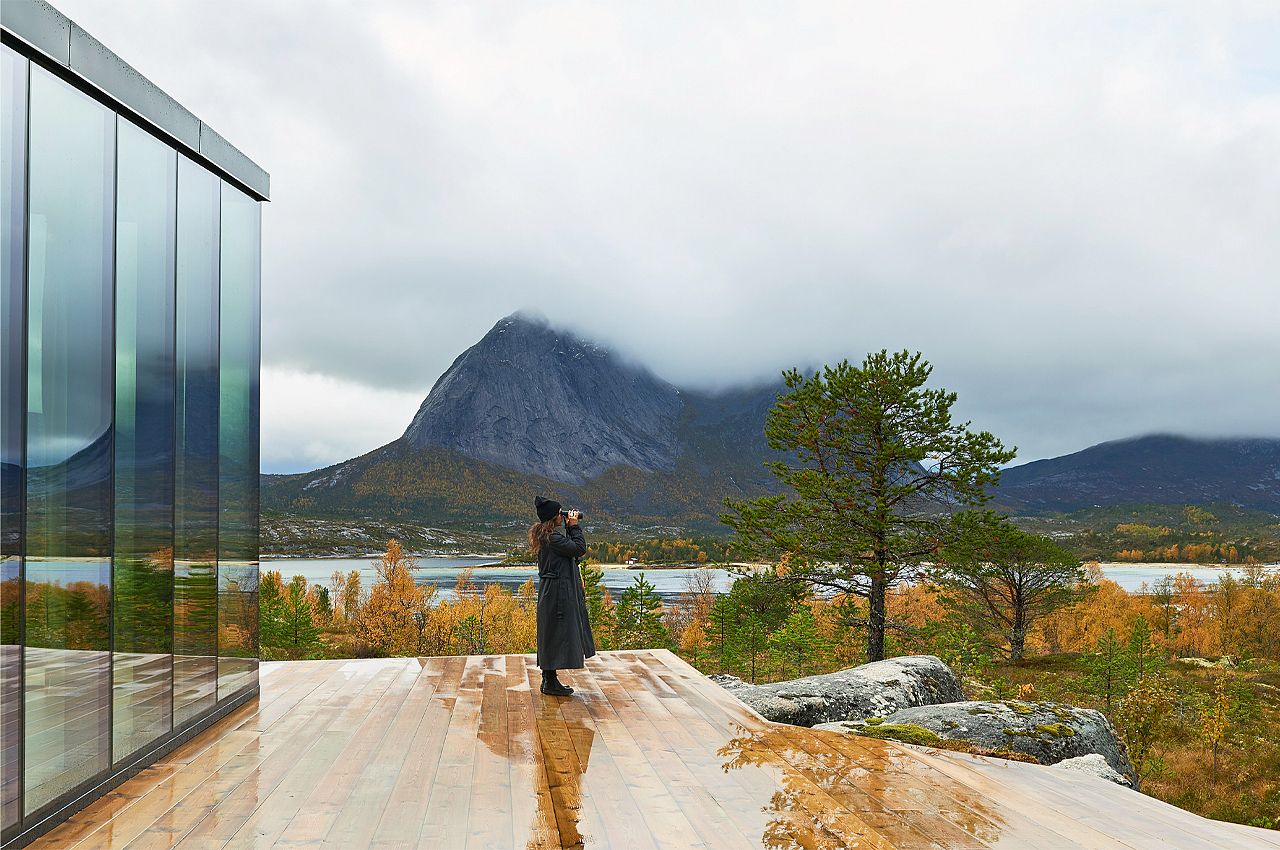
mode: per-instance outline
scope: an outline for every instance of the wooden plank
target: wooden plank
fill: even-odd
[[[419,846],[460,848],[465,847],[470,814],[471,790],[470,785],[478,739],[484,670],[482,657],[470,656],[465,659],[465,664],[442,744],[439,750],[422,820],[399,825],[383,822],[375,836],[373,847],[404,846],[394,842],[416,841]]]
[[[360,774],[346,804],[325,836],[324,846],[333,848],[364,847],[371,845],[375,833],[384,821],[402,820],[419,822],[425,802],[425,790],[419,778],[426,771],[433,770],[439,743],[432,744],[433,728],[446,724],[464,663],[461,658],[441,658],[423,668],[408,698],[397,714],[385,736]]]
[[[535,656],[507,656],[507,697],[511,791],[513,806],[513,847],[525,847],[531,850],[547,850],[562,846],[547,778],[541,744],[537,736],[535,699],[542,698],[530,682],[541,674],[535,669]]]
[[[534,708],[535,730],[541,753],[551,806],[562,847],[572,847],[582,843],[605,847],[612,846],[610,835],[599,808],[599,802],[589,787],[583,788],[582,778],[590,762],[583,763],[580,754],[589,759],[589,745],[584,752],[581,734],[576,745],[560,713],[560,706],[565,698],[547,696],[540,693],[540,671],[531,665],[526,669]]]
[[[686,847],[693,830],[652,772],[652,767],[632,744],[629,752],[622,741],[630,736],[613,734],[606,738],[588,709],[587,702],[608,704],[590,691],[591,675],[575,675],[574,680],[578,687],[572,698],[558,702],[558,715],[573,746],[582,774],[579,778],[580,793],[593,801],[599,813],[610,844],[618,847],[652,848],[669,845],[668,840],[675,835]]]
[[[261,730],[259,740],[261,751],[255,759],[256,763],[236,788],[223,799],[215,810],[197,824],[189,834],[191,838],[229,841],[249,819],[262,801],[272,792],[343,712],[351,699],[384,669],[384,665],[365,664],[334,666],[327,664],[319,672],[328,673],[325,685],[313,691],[298,704],[300,709]]]
[[[421,674],[421,669],[416,660],[403,666],[394,682],[364,719],[354,737],[300,806],[298,813],[277,839],[276,846],[285,847],[322,841],[348,802],[360,777],[386,736],[388,729],[412,694]]]
[[[707,789],[708,783],[718,784],[724,780],[718,769],[704,770],[697,776],[682,758],[691,747],[680,751],[627,699],[615,691],[613,701],[604,693],[594,664],[589,666],[593,674],[582,685],[590,697],[583,703],[593,717],[599,734],[627,776],[635,775],[641,788],[659,787],[675,806],[681,817],[674,827],[654,832],[654,840],[660,846],[751,847],[756,845],[748,839]],[[641,803],[642,811],[649,811],[648,804]]]
[[[511,848],[514,835],[507,700],[507,658],[503,656],[487,656],[482,659],[483,671],[481,704],[477,737],[481,745],[476,747],[470,786],[469,819],[466,843],[468,847],[489,848]]]
[[[732,736],[724,729],[714,729],[704,723],[702,717],[691,710],[656,700],[637,682],[630,689],[625,685],[628,675],[626,668],[610,659],[603,659],[600,668],[595,671],[595,678],[618,715],[631,728],[648,722],[679,756],[683,762],[700,781],[707,794],[730,818],[740,833],[757,844],[768,822],[762,814],[760,801],[780,789],[771,777],[755,773],[724,770],[725,759],[717,752]]]
[[[1049,773],[1045,767],[1013,762],[997,765],[988,760],[964,757],[970,768],[991,775],[997,772],[1016,777],[1015,786],[1025,792],[1039,791],[1035,799],[1042,805],[1129,844],[1165,844],[1185,850],[1237,850],[1239,840],[1218,830],[1204,830],[1198,818],[1133,790],[1110,784],[1102,786],[1089,777],[1068,775],[1059,777]],[[1116,807],[1122,809],[1126,816],[1118,821],[1112,813]]]
[[[169,786],[165,784],[178,772],[199,759],[213,747],[225,754],[226,748],[221,742],[229,732],[255,720],[262,699],[246,703],[129,780],[40,839],[39,847],[56,848],[77,846],[104,825],[123,815],[124,811],[154,792],[164,792]],[[287,680],[279,682],[274,686],[286,692],[289,687],[303,684],[305,674],[293,670]],[[309,691],[316,686],[312,683],[306,686]]]
[[[274,788],[259,789],[258,802],[252,814],[226,844],[226,850],[249,850],[258,846],[277,846],[281,835],[299,813],[313,790],[322,787],[344,756],[344,750],[381,702],[388,698],[388,692],[407,670],[412,670],[411,682],[419,672],[416,660],[401,660],[383,664],[376,674],[340,703],[335,699],[336,716],[326,729],[302,755],[286,768]],[[322,825],[319,818],[303,820],[299,831],[312,833]],[[320,836],[310,835],[302,841],[319,841]]]

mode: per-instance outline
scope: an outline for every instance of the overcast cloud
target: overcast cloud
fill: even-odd
[[[960,414],[1019,448],[1020,462],[1147,432],[1280,437],[1280,3],[1232,4],[535,3],[121,2],[54,0],[56,5],[271,172],[273,201],[264,208],[263,471],[302,471],[349,458],[398,437],[435,379],[498,319],[520,308],[538,307],[557,324],[611,344],[676,385],[711,388],[775,378],[783,367],[861,358],[868,350],[918,348],[935,366],[935,383],[960,393]]]

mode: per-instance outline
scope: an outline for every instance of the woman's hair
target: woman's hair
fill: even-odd
[[[554,516],[546,521],[537,523],[531,526],[528,533],[528,540],[530,548],[535,555],[548,545],[551,532],[558,524],[559,516]]]

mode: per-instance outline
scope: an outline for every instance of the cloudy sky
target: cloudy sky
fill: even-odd
[[[1280,3],[646,3],[194,2],[53,0],[56,5],[272,173],[272,201],[264,210],[263,471],[303,471],[358,455],[399,436],[435,379],[497,320],[520,308],[538,308],[555,323],[610,344],[677,385],[710,389],[776,378],[782,368],[855,359],[880,348],[921,350],[935,366],[934,383],[960,393],[959,414],[1018,447],[1020,463],[1142,433],[1280,436]]]

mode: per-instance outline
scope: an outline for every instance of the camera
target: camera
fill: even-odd
[[[558,513],[567,520],[571,511],[563,510],[563,509]],[[579,521],[584,521],[586,518],[586,514],[579,511],[577,511]]]

